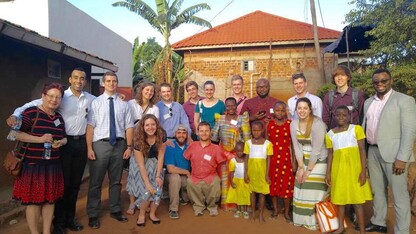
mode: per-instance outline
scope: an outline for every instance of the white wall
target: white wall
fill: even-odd
[[[132,44],[97,21],[65,0],[16,0],[12,2],[0,2],[0,18],[22,26],[32,30],[44,36],[62,41],[66,44],[70,46],[114,63],[119,67],[117,74],[119,78],[119,87],[131,87],[132,83]],[[107,70],[93,66],[92,73],[102,73]]]
[[[119,87],[132,87],[132,44],[97,21],[65,0],[49,0],[49,37],[59,39],[71,46],[115,63],[119,68],[117,74],[119,78]],[[91,72],[105,72],[104,69],[96,68]]]
[[[49,20],[48,9],[48,4],[49,0],[16,0],[12,2],[0,2],[0,18],[32,30],[44,36],[49,36],[48,18]]]

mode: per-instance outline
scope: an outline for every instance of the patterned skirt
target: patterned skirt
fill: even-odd
[[[13,190],[13,199],[21,201],[22,205],[42,205],[47,203],[52,204],[63,197],[64,189],[64,184],[62,166],[59,162],[48,164],[34,164],[22,163],[22,170],[20,176],[16,177]]]

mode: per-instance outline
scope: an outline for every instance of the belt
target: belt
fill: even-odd
[[[97,141],[109,142],[110,140],[110,138],[104,138]],[[117,137],[116,140],[116,141],[120,141],[125,139],[121,137]]]
[[[369,146],[378,147],[378,144],[368,144]]]
[[[85,139],[85,134],[83,135],[77,135],[73,136],[69,135],[65,136],[69,139],[76,140]]]

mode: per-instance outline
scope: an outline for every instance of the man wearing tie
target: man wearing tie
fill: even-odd
[[[110,216],[120,222],[127,222],[127,218],[121,213],[120,202],[121,183],[122,173],[123,159],[128,159],[132,153],[133,130],[133,118],[129,108],[128,103],[121,100],[117,93],[118,79],[116,74],[112,72],[106,72],[103,76],[102,80],[104,88],[104,93],[95,99],[92,103],[91,111],[88,117],[88,122],[86,135],[90,174],[87,207],[87,213],[89,217],[89,221],[88,225],[95,230],[101,226],[98,218],[101,207],[101,190],[103,179],[108,170],[109,186],[109,200]]]

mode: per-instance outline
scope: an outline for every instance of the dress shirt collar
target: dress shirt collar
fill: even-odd
[[[378,98],[377,94],[374,95],[374,99],[378,101],[386,101],[388,100],[390,96],[393,91],[393,89],[389,89],[391,90],[387,92],[383,97],[383,99]]]

